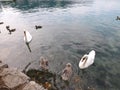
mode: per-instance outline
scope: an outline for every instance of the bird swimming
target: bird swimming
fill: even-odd
[[[13,32],[17,30],[15,29],[10,29],[10,26],[6,26],[6,29],[9,31],[10,35],[12,31]]]
[[[42,57],[40,57],[40,66],[42,69],[43,70],[48,70],[48,60],[46,58]]]
[[[84,69],[88,67],[94,63],[95,56],[96,54],[94,50],[93,50],[88,53],[90,54],[85,54],[81,59],[79,63],[79,67],[80,69]]]
[[[36,25],[35,24],[35,28],[38,29],[42,28],[42,26]]]
[[[116,20],[120,20],[120,17],[118,15],[116,19]]]
[[[28,31],[24,31],[24,40],[26,44],[28,44],[32,41],[32,37],[30,33]]]
[[[10,33],[16,31],[16,29],[10,29],[9,31]]]
[[[69,80],[72,74],[72,67],[71,63],[67,63],[65,67],[62,71],[62,76],[61,74],[62,79],[66,81],[67,80]]]
[[[0,24],[4,24],[4,22],[0,22]]]

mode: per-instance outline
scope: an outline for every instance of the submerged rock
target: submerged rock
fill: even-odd
[[[34,80],[45,87],[46,89],[51,90],[56,90],[54,87],[54,85],[55,75],[52,73],[48,71],[44,71],[33,69],[29,69],[31,70],[28,70],[26,74],[32,79],[30,80]],[[53,81],[53,82],[52,83],[52,81]]]

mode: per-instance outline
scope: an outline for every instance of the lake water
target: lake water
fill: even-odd
[[[0,25],[0,58],[3,62],[8,63],[10,67],[16,67],[22,70],[29,62],[33,62],[30,68],[38,68],[40,64],[38,64],[40,56],[46,57],[49,61],[50,71],[57,73],[61,71],[65,66],[65,64],[69,62],[72,64],[73,68],[74,75],[71,79],[69,89],[65,90],[81,90],[81,87],[78,87],[82,84],[85,90],[90,88],[94,88],[94,90],[119,90],[120,88],[120,30],[120,21],[115,18],[120,15],[120,0],[42,0],[44,1],[38,0],[16,0],[16,2],[1,2],[0,17],[0,21],[5,23]],[[95,64],[84,70],[84,73],[79,69],[78,64],[82,56],[92,50],[93,48],[96,52]],[[24,29],[29,31],[34,38],[30,44],[31,52],[30,52],[23,39],[24,34],[23,33]],[[6,29],[7,24],[12,28],[16,28],[16,31],[11,34],[10,35]],[[34,25],[41,25],[43,28],[36,30]],[[77,80],[73,81],[76,76]]]

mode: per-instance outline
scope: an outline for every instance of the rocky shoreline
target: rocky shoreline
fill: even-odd
[[[0,61],[0,90],[48,90],[46,89],[41,85],[38,84],[34,81],[30,81],[30,77],[29,77],[19,70],[15,68],[8,68],[10,67],[6,64],[2,63],[2,61]]]

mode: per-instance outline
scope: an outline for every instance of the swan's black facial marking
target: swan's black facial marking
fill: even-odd
[[[85,56],[82,60],[82,62],[88,59],[87,55],[86,58]]]

